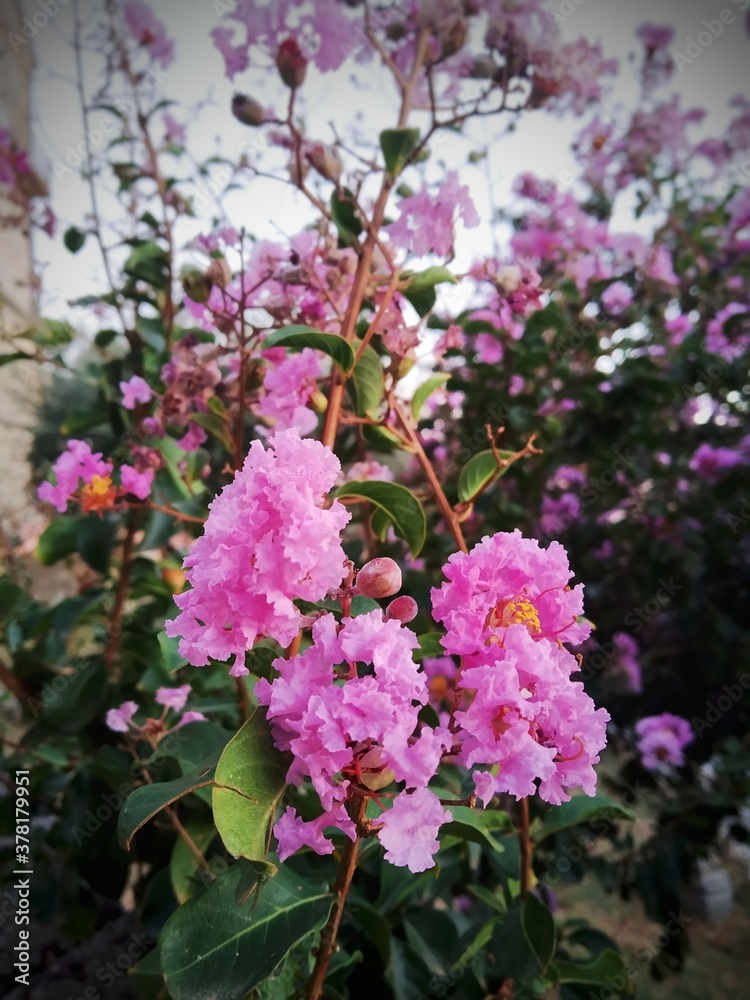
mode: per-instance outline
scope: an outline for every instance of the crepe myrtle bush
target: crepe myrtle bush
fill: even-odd
[[[49,521],[35,542],[39,563],[68,567],[66,596],[47,603],[31,593],[19,568],[30,539],[13,539],[0,589],[5,642],[0,664],[12,734],[2,745],[6,767],[31,770],[30,851],[39,880],[28,905],[68,942],[86,940],[129,890],[143,935],[159,944],[131,970],[135,988],[175,998],[218,997],[628,995],[644,964],[625,963],[615,942],[567,918],[565,885],[593,872],[605,890],[642,891],[648,914],[664,928],[644,962],[657,974],[680,967],[689,918],[679,919],[681,884],[713,844],[718,823],[748,795],[746,751],[735,736],[746,720],[747,483],[748,190],[690,170],[701,161],[730,178],[750,121],[748,99],[737,96],[723,137],[699,135],[701,113],[670,93],[672,28],[646,24],[639,29],[641,97],[614,129],[607,90],[619,67],[585,37],[567,42],[540,3],[363,4],[288,0],[274,5],[224,4],[206,42],[225,60],[226,152],[199,163],[190,149],[195,116],[170,86],[180,47],[149,3],[106,5],[85,25],[70,7],[76,45],[101,61],[101,77],[80,86],[85,137],[58,161],[90,185],[93,211],[60,235],[70,254],[101,253],[103,287],[21,334],[3,365],[42,364],[46,382],[33,454],[39,510]],[[517,117],[548,114],[576,118],[577,179],[519,175],[489,254],[477,249],[498,221],[480,204],[476,118],[486,119],[493,152]],[[55,234],[57,198],[35,182],[27,154],[2,133],[0,183],[18,218]],[[346,102],[316,131],[313,109],[320,80],[351,88],[351,77],[393,101],[388,121],[348,120]],[[612,220],[621,190],[657,223],[648,237]],[[651,842],[626,849],[633,815],[657,817]],[[289,213],[280,221],[261,186],[276,183]],[[461,170],[438,159],[439,148],[470,151]],[[114,183],[120,211],[99,208]]]

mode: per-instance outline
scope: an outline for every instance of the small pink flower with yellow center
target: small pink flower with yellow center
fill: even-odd
[[[93,511],[101,512],[112,508],[120,492],[114,485],[110,476],[93,475],[89,482],[84,484],[81,489],[80,498],[82,510],[87,513]]]
[[[536,539],[525,538],[517,531],[484,537],[469,553],[457,553],[451,556],[443,570],[448,581],[432,591],[433,617],[444,624],[447,633],[441,642],[448,653],[468,656],[490,645],[503,645],[509,627],[521,624],[535,641],[580,643],[588,636],[591,627],[581,619],[583,608],[583,586],[569,587],[568,582],[572,576],[564,547],[554,541],[544,550]]]

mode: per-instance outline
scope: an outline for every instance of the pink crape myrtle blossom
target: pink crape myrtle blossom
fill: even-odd
[[[465,659],[458,686],[470,695],[467,706],[454,713],[454,723],[462,747],[458,762],[467,765],[500,765],[495,777],[483,771],[474,772],[476,792],[486,806],[496,793],[504,792],[519,798],[534,794],[539,780],[539,796],[556,805],[570,797],[567,788],[582,787],[586,794],[593,795],[597,784],[594,768],[600,751],[606,743],[606,723],[610,717],[604,709],[597,709],[580,682],[570,681],[571,674],[578,670],[578,661],[571,653],[552,642],[536,642],[522,624],[508,626],[503,647],[494,644]]]
[[[543,640],[579,643],[591,632],[589,625],[579,620],[583,610],[583,586],[569,587],[568,582],[572,575],[565,550],[558,542],[553,541],[545,551],[535,539],[524,538],[517,529],[513,532],[486,536],[468,553],[454,553],[443,569],[448,581],[432,591],[433,617],[444,624],[447,632],[441,643],[449,653],[470,654],[482,650],[490,643],[502,643],[510,625],[522,624],[536,642]]]
[[[276,431],[281,431],[296,427],[301,437],[312,433],[318,425],[318,415],[306,405],[317,387],[316,379],[323,375],[317,353],[308,347],[299,352],[287,355],[282,348],[282,357],[277,362],[270,364],[264,379],[265,396],[256,404],[255,409],[259,416],[266,418]],[[277,349],[272,348],[266,355],[274,353]]]
[[[106,714],[106,725],[111,731],[118,732],[127,732],[130,726],[131,720],[140,707],[134,701],[126,701],[117,708],[108,710]]]
[[[154,394],[151,388],[145,380],[141,377],[137,375],[128,380],[120,382],[119,387],[123,395],[122,404],[125,408],[131,410],[135,408],[138,403],[144,404],[148,403],[152,399]]]
[[[707,324],[706,349],[727,361],[731,361],[742,356],[747,350],[750,343],[750,304],[735,302],[729,303],[719,311],[713,319]],[[726,324],[735,316],[744,318],[733,321],[731,331]]]
[[[181,614],[165,624],[168,636],[181,636],[180,652],[192,665],[205,666],[210,656],[221,661],[233,657],[232,676],[247,674],[243,656],[259,635],[272,637],[285,646],[292,641],[304,619],[293,602],[297,598],[315,602],[340,585],[345,574],[345,557],[339,536],[351,515],[337,500],[325,508],[325,496],[332,487],[341,468],[335,455],[317,441],[301,439],[295,429],[273,434],[266,451],[258,440],[253,442],[242,469],[211,503],[203,534],[195,543],[184,564],[192,590],[174,597]]]
[[[141,472],[129,465],[123,465],[120,470],[122,485],[125,492],[134,495],[140,500],[144,500],[150,495],[154,477],[154,469],[147,469]]]
[[[439,847],[437,836],[440,826],[452,820],[452,813],[443,807],[437,795],[429,789],[422,787],[407,795],[400,795],[382,818],[379,838],[385,849],[385,859],[397,866],[406,867],[414,874],[434,867],[434,856]]]
[[[614,670],[625,679],[630,691],[634,693],[642,693],[643,687],[641,669],[638,659],[638,646],[634,639],[627,633],[618,632],[613,635],[612,640],[615,647],[613,664]]]
[[[617,281],[607,287],[603,292],[601,296],[602,303],[607,312],[614,316],[618,316],[626,310],[632,304],[633,298],[633,291],[623,282]]]
[[[656,716],[645,717],[636,723],[637,746],[642,758],[643,765],[647,770],[658,771],[670,766],[679,767],[685,763],[684,748],[695,739],[690,723],[684,719],[669,712]]]
[[[155,696],[156,703],[174,711],[180,712],[184,708],[192,688],[190,684],[186,684],[175,688],[161,687],[157,689]]]
[[[674,37],[674,29],[670,26],[656,25],[652,23],[643,23],[638,28],[636,32],[637,37],[643,42],[647,49],[655,50],[667,48]]]
[[[354,836],[350,820],[342,805],[358,796],[378,797],[378,791],[398,782],[404,785],[393,806],[412,790],[420,793],[414,804],[426,801],[423,795],[453,737],[444,728],[420,727],[419,711],[429,698],[427,676],[415,663],[411,652],[419,645],[415,634],[395,619],[385,619],[380,609],[337,623],[335,616],[326,613],[313,624],[311,646],[298,656],[273,662],[280,675],[270,683],[262,678],[254,689],[259,704],[267,706],[276,747],[293,755],[286,782],[298,786],[308,777],[319,796],[325,815],[310,826],[288,809],[275,832],[285,856],[303,843],[319,853],[330,853],[330,843],[322,833],[325,826],[337,827],[348,836]],[[386,834],[390,851],[415,872],[432,864],[434,833],[418,854],[398,854],[398,836],[395,825]],[[360,676],[357,664],[372,664],[372,670]]]
[[[66,450],[59,456],[53,467],[56,483],[43,482],[39,487],[37,493],[40,500],[53,504],[59,513],[65,513],[70,500],[76,493],[81,483],[89,484],[97,477],[101,482],[109,478],[113,468],[112,463],[105,461],[100,453],[92,453],[91,448],[83,441],[72,439],[67,442]]]
[[[451,171],[438,191],[432,195],[425,185],[420,192],[401,199],[399,203],[400,215],[399,219],[385,228],[391,240],[396,246],[420,256],[432,253],[445,256],[452,252],[454,235],[454,217],[459,216],[468,229],[477,226],[480,220],[467,185],[460,185],[457,171]]]
[[[167,69],[174,59],[174,43],[167,35],[165,26],[154,14],[149,4],[136,0],[130,0],[124,7],[124,15],[127,28],[134,39],[146,48],[153,59],[161,64],[163,69]]]
[[[734,450],[723,447],[715,448],[706,443],[700,445],[692,457],[689,464],[690,468],[698,477],[711,484],[718,482],[723,472],[745,462],[742,455]]]

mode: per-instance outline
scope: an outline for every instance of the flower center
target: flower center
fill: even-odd
[[[89,483],[84,484],[81,491],[81,501],[82,509],[86,512],[110,509],[113,505],[116,498],[116,492],[113,487],[112,481],[109,476],[101,476],[94,474]]]
[[[486,626],[493,629],[509,626],[515,624],[523,624],[531,634],[541,632],[541,626],[538,612],[533,603],[526,598],[519,596],[509,600],[500,602],[492,608],[487,617]]]

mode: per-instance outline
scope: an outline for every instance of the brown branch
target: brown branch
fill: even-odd
[[[519,839],[521,872],[520,895],[521,900],[526,899],[529,890],[532,861],[532,843],[529,830],[529,806],[528,797],[523,797],[520,802],[520,816],[518,834]]]
[[[413,447],[416,456],[432,489],[437,504],[450,531],[460,551],[467,553],[468,549],[461,526],[459,516],[451,506],[444,492],[433,466],[422,445],[420,436],[408,414],[404,410],[392,392],[389,395],[389,404],[399,418]]]
[[[122,550],[122,561],[119,580],[115,596],[115,601],[108,629],[109,636],[104,653],[104,660],[108,671],[113,672],[118,657],[122,633],[122,616],[129,586],[133,557],[134,540],[139,516],[137,510],[131,510],[127,520],[126,533]]]
[[[360,830],[364,820],[367,799],[363,796],[358,803],[355,817],[356,833],[354,842],[349,840],[343,848],[336,880],[333,891],[337,898],[327,923],[322,932],[314,969],[307,987],[307,1000],[318,1000],[321,994],[331,957],[333,953],[347,895],[355,872],[360,840]]]

